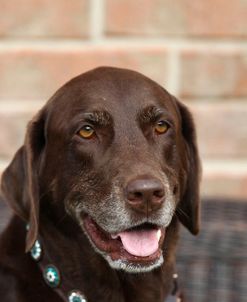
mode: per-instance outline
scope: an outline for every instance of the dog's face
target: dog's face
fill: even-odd
[[[178,216],[183,224],[189,228],[192,233],[196,233],[198,229],[198,186],[199,168],[193,123],[188,110],[157,84],[143,76],[132,71],[112,68],[99,68],[76,78],[60,89],[31,123],[26,139],[25,148],[27,170],[27,174],[31,174],[26,182],[30,211],[23,205],[21,209],[15,203],[16,196],[10,196],[8,187],[10,183],[10,172],[6,171],[3,181],[3,191],[18,214],[32,222],[28,240],[29,248],[37,234],[39,204],[36,199],[45,192],[49,192],[50,202],[60,208],[61,212],[66,211],[79,225],[88,238],[96,252],[100,253],[113,268],[134,272],[148,271],[162,264],[163,260],[162,249],[166,240],[166,231],[174,215]]]

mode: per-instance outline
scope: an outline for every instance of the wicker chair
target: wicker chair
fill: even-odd
[[[181,237],[177,252],[177,269],[180,276],[180,282],[186,293],[186,301],[191,302],[242,302],[247,301],[247,202],[234,200],[204,200],[202,207],[202,223],[199,237],[194,237],[185,230],[181,229]]]

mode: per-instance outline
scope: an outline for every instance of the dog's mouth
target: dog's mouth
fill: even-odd
[[[130,263],[138,263],[143,265],[147,265],[153,263],[161,257],[162,252],[161,248],[165,237],[165,229],[152,224],[146,223],[140,225],[136,227],[131,228],[115,234],[110,234],[101,229],[98,224],[90,217],[86,216],[83,221],[84,229],[87,234],[92,242],[99,251],[110,256],[112,261],[120,260],[122,261],[126,261]]]

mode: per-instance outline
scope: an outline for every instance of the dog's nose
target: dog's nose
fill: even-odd
[[[163,184],[158,179],[152,178],[140,178],[130,181],[127,185],[126,189],[127,201],[128,205],[133,209],[140,212],[147,214],[160,208],[163,202],[165,193]]]

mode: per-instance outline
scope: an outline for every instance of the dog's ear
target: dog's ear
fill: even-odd
[[[38,235],[39,219],[39,192],[38,171],[38,167],[41,154],[45,144],[44,129],[44,111],[40,111],[33,120],[30,121],[27,128],[24,145],[18,150],[10,164],[3,173],[2,178],[1,188],[6,201],[17,215],[23,219],[29,226],[26,241],[26,251],[29,251],[33,245]]]
[[[201,168],[197,145],[195,125],[191,114],[185,105],[176,100],[176,102],[181,120],[181,129],[184,142],[183,154],[184,158],[185,165],[185,169],[187,172],[184,189],[182,193],[181,199],[178,205],[177,210],[177,215],[180,221],[191,233],[195,235],[199,232],[200,218],[200,202],[199,189],[201,174]]]

